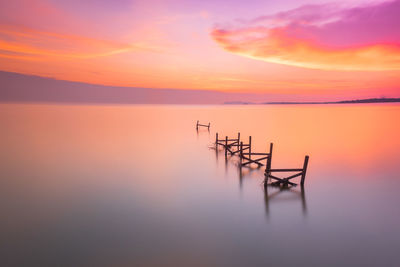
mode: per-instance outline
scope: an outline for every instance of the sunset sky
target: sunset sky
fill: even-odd
[[[94,84],[151,88],[192,89],[285,95],[297,95],[302,99],[328,99],[339,95],[345,98],[400,97],[400,1],[342,0],[337,1],[319,0],[246,0],[198,0],[86,0],[0,0],[0,70]]]

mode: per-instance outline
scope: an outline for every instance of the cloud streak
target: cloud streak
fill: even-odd
[[[8,25],[0,24],[0,57],[15,58],[33,60],[56,59],[83,59],[107,56],[128,52],[141,51],[159,51],[159,49],[148,45],[139,43],[127,44],[75,35],[62,34],[51,32],[41,31],[26,27]]]
[[[394,70],[400,70],[400,21],[397,16],[400,12],[400,0],[366,6],[349,8],[343,8],[333,5],[316,5],[306,6],[273,15],[263,16],[247,21],[238,21],[232,26],[216,26],[211,33],[212,38],[227,51],[247,57],[265,61],[302,67],[329,70],[365,70],[369,71]]]

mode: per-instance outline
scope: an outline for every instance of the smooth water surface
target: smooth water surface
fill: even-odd
[[[1,104],[0,109],[0,172],[1,176],[0,197],[1,218],[0,223],[2,266],[309,266],[397,266],[400,247],[400,176],[400,104],[248,106],[102,106]],[[238,169],[236,156],[225,160],[224,151],[213,150],[216,130],[222,136],[235,136],[239,130],[244,139],[252,135],[254,152],[266,152],[270,142],[274,142],[273,168],[297,168],[302,166],[305,154],[311,156],[304,189],[299,186],[286,190],[263,187],[263,169]],[[211,122],[211,130],[195,130],[196,119],[206,123]]]

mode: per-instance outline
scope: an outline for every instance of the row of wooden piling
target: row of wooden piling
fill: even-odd
[[[248,143],[244,143],[241,139],[240,133],[238,133],[237,138],[230,138],[226,135],[224,139],[219,139],[218,133],[216,133],[215,145],[215,149],[218,150],[219,146],[223,147],[225,151],[225,157],[227,157],[229,153],[231,156],[237,154],[239,158],[239,167],[248,166],[255,163],[259,167],[264,166],[263,160],[266,160],[265,165],[265,178],[264,183],[266,185],[269,178],[276,181],[270,184],[277,185],[297,185],[289,180],[302,176],[299,184],[304,185],[308,165],[309,155],[305,156],[304,162],[302,168],[280,169],[274,169],[271,167],[272,163],[273,143],[270,143],[269,152],[261,153],[252,151],[252,138],[253,137],[249,136]],[[283,178],[281,177],[277,177],[274,173],[293,173],[293,174]]]
[[[249,165],[252,163],[256,164],[259,166],[265,165],[259,161],[267,160],[267,166],[272,154],[273,143],[270,144],[270,153],[258,153],[252,151],[252,138],[250,135],[249,138],[248,143],[243,143],[243,141],[240,141],[240,132],[236,139],[229,139],[227,135],[224,139],[218,139],[218,133],[216,133],[216,140],[215,142],[217,150],[219,145],[224,147],[225,151],[225,156],[229,154],[232,155],[238,154],[240,159],[240,166],[244,166]],[[252,156],[259,156],[255,160]],[[236,148],[236,150],[233,149]]]

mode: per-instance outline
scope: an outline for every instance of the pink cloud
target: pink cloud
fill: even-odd
[[[256,59],[272,62],[318,69],[377,70],[400,70],[400,21],[399,17],[400,11],[400,0],[366,6],[349,8],[343,8],[333,5],[310,5],[272,15],[258,17],[249,21],[242,21],[232,27],[215,27],[210,35],[226,50],[238,54]]]
[[[162,51],[157,47],[148,45],[144,43],[124,43],[93,38],[77,35],[60,34],[53,32],[41,31],[27,27],[17,26],[12,25],[0,24],[0,57],[8,58],[36,60],[65,59],[70,59],[75,58],[79,59],[92,58],[117,54],[128,52],[144,51],[151,52],[157,52]]]

